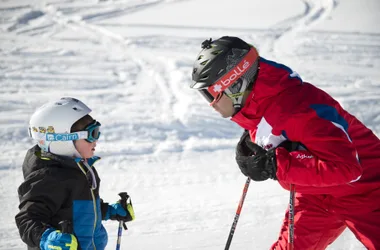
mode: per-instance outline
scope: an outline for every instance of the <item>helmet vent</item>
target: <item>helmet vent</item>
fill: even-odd
[[[224,70],[225,69],[220,69],[218,73],[216,74],[219,75],[224,71]]]
[[[203,65],[203,66],[207,64],[209,60],[206,60],[201,63],[199,64]]]
[[[62,97],[61,100],[73,101],[77,103],[79,103],[79,100],[75,98],[69,97]]]
[[[81,111],[83,110],[79,107],[75,106],[71,108],[74,110],[77,111]]]
[[[199,60],[203,58],[203,55],[200,55],[197,60]]]
[[[223,52],[223,50],[218,50],[214,51],[210,54],[216,55],[221,54],[219,53]]]

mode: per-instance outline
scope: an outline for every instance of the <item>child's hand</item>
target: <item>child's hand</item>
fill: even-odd
[[[120,200],[116,203],[109,205],[106,214],[104,218],[104,220],[108,220],[108,219],[126,222],[134,220],[135,218],[134,210],[131,201],[130,197],[129,196],[124,200]]]
[[[78,244],[76,237],[73,234],[63,233],[60,231],[53,228],[49,228],[41,235],[40,246],[41,250],[61,249],[62,250],[77,250]]]

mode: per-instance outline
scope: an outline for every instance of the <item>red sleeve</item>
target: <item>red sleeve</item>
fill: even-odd
[[[289,138],[290,140],[300,142],[308,149],[290,152],[283,148],[276,148],[277,172],[277,177],[279,181],[290,183],[302,186],[327,187],[345,184],[356,181],[361,177],[362,171],[358,158],[356,150],[347,133],[346,128],[338,123],[327,120],[314,115],[308,122],[300,122],[294,124],[304,124],[301,126],[296,126]]]

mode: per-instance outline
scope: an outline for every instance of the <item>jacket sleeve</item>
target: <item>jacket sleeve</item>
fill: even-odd
[[[67,196],[64,185],[61,180],[57,179],[57,176],[51,174],[47,171],[41,171],[40,173],[36,173],[23,182],[18,189],[18,191],[20,202],[19,207],[20,211],[15,217],[17,227],[18,227],[21,238],[29,247],[39,247],[41,236],[45,230],[51,226],[51,219],[62,205],[65,197]]]
[[[105,203],[101,198],[100,201],[100,206],[101,210],[102,220],[105,220],[106,215],[108,210],[109,204],[110,203]]]
[[[278,180],[285,182],[303,186],[325,187],[345,184],[357,181],[361,177],[362,171],[356,150],[347,132],[348,124],[336,112],[336,116],[333,120],[324,119],[315,115],[306,122],[298,122],[299,126],[295,126],[289,139],[300,142],[308,149],[290,152],[283,148],[276,148],[277,174]]]

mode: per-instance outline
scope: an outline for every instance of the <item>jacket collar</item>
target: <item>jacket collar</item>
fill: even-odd
[[[38,155],[38,150],[39,149],[41,159],[42,158],[53,160],[61,163],[66,166],[77,168],[77,163],[78,163],[84,160],[83,158],[70,158],[72,157],[58,155],[43,151],[37,146],[38,148],[37,150],[36,151]],[[87,162],[89,166],[93,166],[94,163],[100,159],[100,157],[96,156],[91,157],[93,158],[89,158],[88,157]]]
[[[286,66],[260,57],[259,64],[260,69],[252,90],[249,95],[242,109],[230,119],[245,129],[250,130],[254,130],[264,115],[267,108],[272,104],[276,102],[276,98],[284,91],[296,86],[302,85],[302,79],[298,77],[293,76],[294,72]]]

